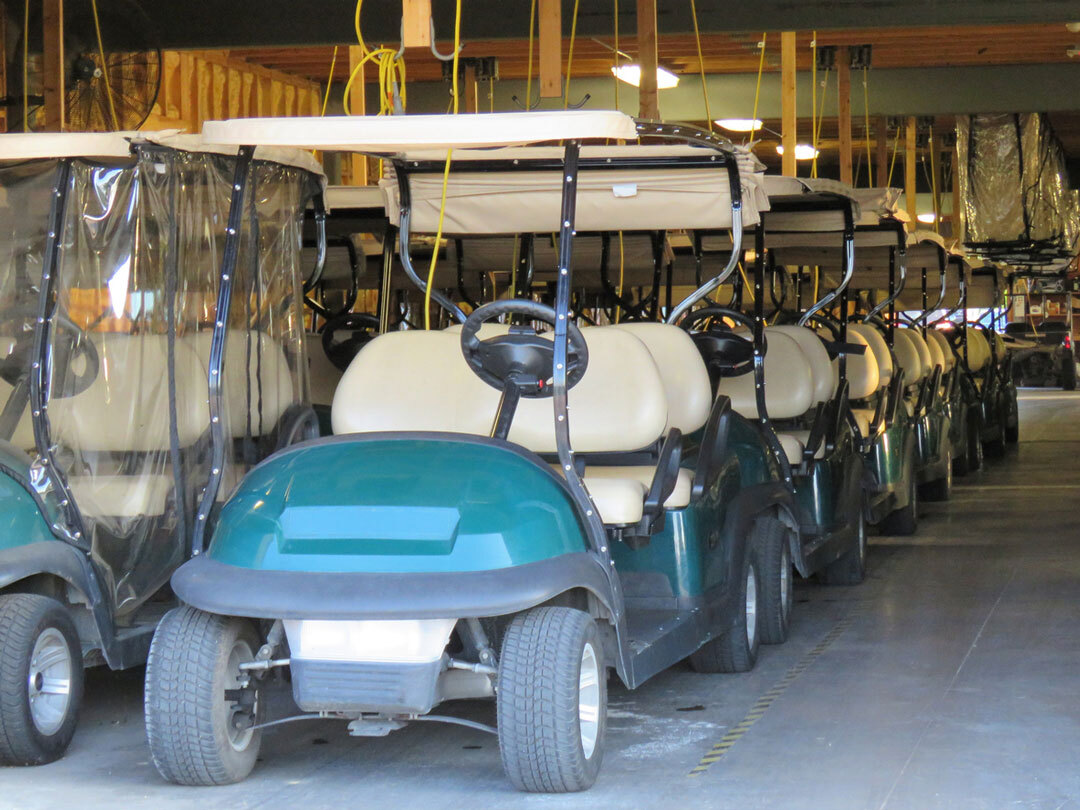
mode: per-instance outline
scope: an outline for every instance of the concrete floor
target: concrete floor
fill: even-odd
[[[1080,395],[1027,390],[1021,394],[1021,448],[977,476],[960,481],[951,504],[927,504],[919,534],[913,538],[874,538],[868,582],[850,589],[800,586],[791,641],[780,647],[764,648],[756,670],[741,676],[708,676],[675,667],[634,692],[613,688],[604,768],[594,790],[575,796],[532,796],[515,793],[503,779],[493,737],[450,725],[418,724],[383,739],[349,739],[339,723],[302,723],[273,730],[264,741],[262,763],[244,784],[223,788],[185,789],[163,784],[149,762],[142,724],[141,673],[91,672],[82,723],[66,759],[39,769],[0,769],[0,808],[198,808],[202,810],[302,805],[307,810],[351,805],[378,808],[671,807],[684,802],[707,808],[1080,808]],[[778,683],[788,686],[722,758],[698,776],[688,775],[699,762]],[[451,709],[461,715],[493,723],[490,705],[462,704]]]

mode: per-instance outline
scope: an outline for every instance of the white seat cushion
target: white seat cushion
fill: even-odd
[[[933,368],[933,358],[925,339],[922,334],[918,329],[910,328],[905,328],[897,331],[897,334],[903,334],[909,338],[915,347],[920,359],[920,367],[921,373],[920,380],[931,375]]]
[[[586,474],[584,482],[604,524],[611,525],[631,525],[639,522],[643,515],[644,499],[647,489],[637,478],[627,477],[591,477]]]
[[[787,457],[789,464],[796,465],[802,462],[802,455],[805,448],[804,441],[799,438],[801,432],[778,432],[776,435]]]
[[[587,486],[591,486],[590,482],[602,479],[631,478],[640,482],[644,486],[646,494],[652,484],[656,468],[652,466],[586,466],[584,479]],[[689,505],[690,501],[693,477],[693,471],[682,467],[677,476],[675,488],[664,503],[665,508],[672,509],[684,508]]]
[[[870,347],[878,366],[878,388],[888,387],[893,375],[893,365],[892,356],[887,343],[878,329],[874,325],[863,323],[853,323],[848,326],[849,332],[860,335]]]
[[[849,331],[847,335],[847,342],[856,345],[864,346],[864,354],[848,354],[846,358],[846,373],[849,390],[849,398],[853,400],[864,399],[874,394],[879,388],[880,381],[876,356],[868,342],[860,332]]]
[[[712,388],[707,369],[699,351],[686,331],[670,324],[641,322],[621,324],[613,327],[633,334],[647,347],[655,362],[663,382],[668,404],[668,429],[677,428],[685,434],[693,433],[702,427],[708,419],[713,400]]]
[[[166,475],[123,476],[119,475],[95,475],[91,476],[72,476],[68,481],[74,500],[83,514],[98,517],[117,517],[130,518],[144,516],[159,516],[164,514],[167,496],[173,490],[173,479]]]
[[[932,328],[927,331],[928,343],[932,341],[938,346],[943,355],[944,367],[945,372],[951,371],[956,362],[956,356],[944,334],[939,330]]]
[[[924,336],[924,340],[929,352],[931,360],[931,371],[935,368],[941,368],[943,374],[945,370],[945,358],[942,350],[938,342],[931,337]]]
[[[908,334],[910,330],[896,329],[894,333],[893,351],[898,365],[904,372],[904,385],[909,386],[919,382],[924,376],[920,355],[914,343]]]
[[[857,409],[852,409],[853,415],[858,426],[861,436],[865,439],[869,434],[871,425],[875,415],[875,411],[870,409]]]
[[[783,419],[801,416],[811,408],[814,402],[814,380],[807,357],[794,339],[777,331],[769,336],[764,366],[766,405],[770,418]],[[754,373],[747,373],[736,377],[722,378],[718,386],[718,394],[729,396],[733,410],[748,418],[754,418],[758,416]]]
[[[968,364],[971,371],[976,372],[983,370],[992,360],[989,343],[981,331],[970,326],[967,330],[967,338]]]
[[[806,357],[814,382],[814,404],[831,400],[836,390],[838,380],[838,376],[830,360],[828,352],[818,335],[811,329],[795,325],[778,325],[765,328],[766,340],[776,333],[787,335],[796,341]]]

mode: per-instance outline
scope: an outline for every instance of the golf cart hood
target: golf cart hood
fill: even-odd
[[[540,459],[505,442],[455,434],[372,434],[340,436],[303,444],[272,457],[249,473],[223,508],[207,557],[230,566],[269,571],[404,573],[484,571],[520,565],[585,550],[584,534],[563,483]]]

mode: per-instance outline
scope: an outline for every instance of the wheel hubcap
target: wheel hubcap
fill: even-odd
[[[73,660],[66,639],[56,628],[48,627],[37,637],[31,656],[28,677],[28,694],[31,718],[39,733],[45,736],[51,736],[59,731],[67,717],[70,708]]]
[[[756,638],[757,622],[756,623],[757,609],[757,586],[755,572],[752,564],[748,570],[746,585],[746,598],[745,602],[747,643],[749,648],[753,649]]]
[[[226,700],[227,718],[227,737],[232,748],[238,752],[246,751],[255,733],[249,724],[249,720],[258,716],[257,709],[257,696],[255,707],[250,711]],[[243,641],[237,641],[231,650],[228,661],[226,689],[242,689],[246,680],[240,668],[240,664],[254,660],[254,655],[248,644]]]
[[[600,722],[600,673],[596,651],[591,643],[586,643],[582,653],[579,675],[579,728],[584,758],[590,759],[596,748]]]

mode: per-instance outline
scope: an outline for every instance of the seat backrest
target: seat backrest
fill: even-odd
[[[626,331],[638,338],[648,349],[654,360],[663,382],[668,405],[668,429],[676,428],[684,434],[693,433],[706,423],[712,406],[713,396],[707,369],[699,351],[686,331],[676,326],[660,323],[639,322],[622,324],[612,327]]]
[[[227,331],[223,368],[223,380],[229,428],[233,438],[247,436],[249,417],[251,436],[269,435],[287,408],[299,399],[294,394],[293,378],[282,347],[278,342],[265,333],[240,329]],[[200,331],[186,338],[202,361],[208,368],[213,332]],[[245,370],[248,377],[248,386],[243,385]]]
[[[943,374],[945,371],[945,358],[941,348],[936,340],[928,336],[929,332],[934,330],[928,330],[928,334],[923,336],[926,345],[929,351],[931,359],[931,370],[936,367],[941,369]]]
[[[879,389],[880,378],[876,356],[868,342],[858,331],[847,331],[847,341],[852,344],[864,346],[864,354],[848,354],[846,360],[846,378],[848,382],[849,398],[853,400],[860,400],[871,396]]]
[[[489,436],[501,393],[484,382],[468,367],[460,349],[460,330],[433,331],[410,330],[382,334],[364,346],[353,360],[335,391],[332,409],[332,424],[335,434],[389,431],[438,431]],[[589,366],[583,378],[569,393],[571,444],[577,452],[619,452],[646,448],[663,435],[669,416],[662,378],[647,347],[633,335],[621,329],[595,327],[581,330],[589,349]],[[552,399],[520,399],[508,439],[539,453],[556,452]]]
[[[885,339],[877,328],[871,324],[863,323],[853,323],[848,325],[849,334],[856,334],[862,337],[868,345],[877,363],[878,369],[878,389],[883,388],[889,385],[892,379],[894,371],[892,354]]]
[[[904,372],[904,386],[915,384],[923,378],[922,360],[916,347],[909,334],[910,330],[894,329],[893,351],[898,365]]]
[[[918,329],[910,328],[904,328],[899,331],[909,337],[919,355],[920,361],[921,379],[931,375],[933,368],[933,359],[925,339],[922,334]]]
[[[949,372],[955,367],[956,361],[956,357],[944,334],[936,329],[932,328],[927,331],[927,340],[928,344],[932,343],[937,345],[942,354],[944,372]]]
[[[981,331],[977,328],[969,327],[967,331],[968,361],[971,372],[977,372],[982,370],[992,361],[989,343]]]
[[[99,356],[99,373],[87,389],[72,397],[54,397],[49,404],[51,432],[55,440],[81,450],[142,452],[169,449],[168,345],[166,335],[91,334]],[[186,340],[176,340],[174,345],[178,441],[184,447],[194,444],[209,427],[208,391],[205,367]]]
[[[831,400],[836,390],[837,378],[827,350],[818,335],[811,329],[795,325],[778,325],[765,328],[766,340],[772,335],[778,333],[786,335],[795,340],[806,357],[809,364],[814,383],[814,404]]]
[[[810,410],[814,403],[814,380],[809,363],[798,343],[788,335],[778,332],[769,336],[764,365],[766,407],[771,418],[786,419],[800,416]],[[717,393],[730,397],[733,410],[748,418],[755,418],[758,414],[754,373],[750,372],[736,377],[721,378]]]

